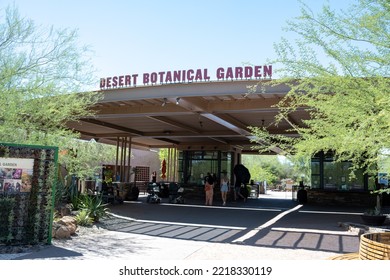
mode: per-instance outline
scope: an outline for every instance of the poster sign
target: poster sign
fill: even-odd
[[[4,193],[9,194],[23,192],[30,192],[31,190],[32,177],[33,171],[34,159],[8,158],[0,158],[0,193]]]

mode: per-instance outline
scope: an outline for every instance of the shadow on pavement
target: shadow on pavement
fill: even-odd
[[[125,204],[112,207],[113,212],[123,216],[135,218],[136,220],[113,219],[105,224],[106,228],[110,230],[168,238],[219,243],[231,243],[272,248],[289,249],[300,249],[340,253],[357,252],[359,245],[359,235],[348,232],[345,228],[341,227],[339,223],[358,223],[360,220],[358,208],[332,207],[320,207],[309,205],[304,205],[298,210],[291,212],[272,223],[262,227],[261,226],[285,211],[298,206],[297,202],[285,199],[249,199],[246,203],[240,202],[228,204],[232,208],[225,208],[217,206],[211,207],[202,207],[202,201],[195,201],[179,207],[166,207],[170,205],[153,205],[141,202],[136,204]],[[255,232],[244,240],[237,242],[240,238],[252,232]]]
[[[56,245],[49,245],[49,246],[37,252],[34,252],[30,254],[28,254],[15,258],[15,260],[19,260],[46,259],[51,258],[60,259],[65,259],[71,257],[78,257],[83,255],[79,253],[71,250],[70,250],[55,246]]]

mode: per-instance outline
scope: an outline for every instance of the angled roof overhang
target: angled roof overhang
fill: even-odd
[[[97,112],[95,118],[84,118],[77,122],[69,122],[67,126],[81,133],[82,138],[88,140],[93,138],[97,141],[116,145],[118,137],[131,137],[132,148],[145,149],[176,147],[193,147],[235,147],[241,149],[243,153],[253,153],[251,140],[253,136],[248,127],[253,126],[264,126],[273,134],[287,134],[293,137],[298,136],[291,132],[291,123],[302,125],[302,119],[309,118],[305,110],[299,110],[290,115],[290,120],[275,124],[274,120],[278,110],[275,106],[288,92],[290,88],[283,84],[272,86],[264,85],[265,81],[259,80],[235,80],[229,81],[198,82],[111,89],[103,91],[104,97],[93,109]],[[276,149],[272,152],[278,153]]]

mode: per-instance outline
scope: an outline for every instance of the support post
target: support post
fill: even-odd
[[[128,161],[127,166],[128,168],[127,167],[128,180],[126,181],[130,182],[131,178],[131,153],[132,139],[133,138],[129,137],[128,142]]]
[[[116,181],[116,177],[118,173],[118,169],[119,153],[119,142],[120,144],[119,140],[120,141],[119,137],[117,137],[116,152],[116,161],[114,171],[114,176]]]

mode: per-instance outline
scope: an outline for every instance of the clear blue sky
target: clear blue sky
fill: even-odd
[[[96,89],[100,86],[98,78],[104,77],[151,72],[206,68],[213,72],[217,67],[241,66],[245,62],[262,66],[267,60],[275,57],[273,46],[283,36],[288,38],[289,35],[282,30],[287,20],[299,15],[299,2],[295,0],[160,0],[113,0],[109,1],[89,0],[0,0],[1,17],[4,18],[4,7],[14,3],[22,16],[32,19],[38,25],[77,29],[80,39],[80,44],[88,45],[95,51],[93,64],[97,69]],[[329,0],[330,5],[335,9],[345,9],[354,0]],[[320,10],[325,0],[305,0],[314,11]]]

